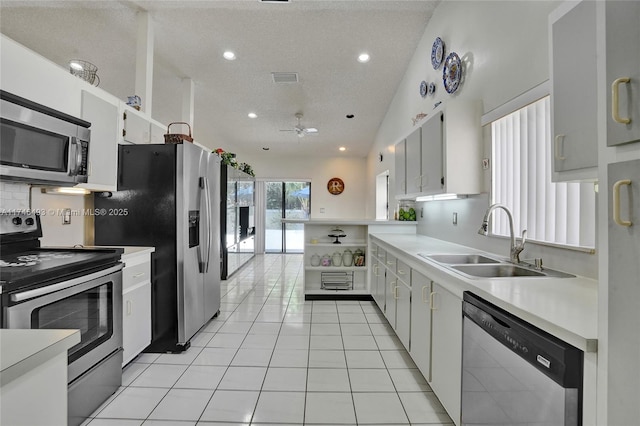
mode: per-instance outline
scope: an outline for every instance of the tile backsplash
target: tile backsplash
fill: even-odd
[[[24,209],[29,209],[30,205],[29,196],[30,184],[0,181],[0,211]]]

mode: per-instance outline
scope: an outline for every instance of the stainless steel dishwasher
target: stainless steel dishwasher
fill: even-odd
[[[582,425],[582,398],[583,352],[469,292],[464,292],[463,301],[462,425]]]

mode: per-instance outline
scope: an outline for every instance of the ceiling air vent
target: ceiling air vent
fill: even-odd
[[[288,0],[260,0],[260,2],[265,3],[287,3],[290,1]]]
[[[298,73],[292,72],[272,72],[272,78],[274,83],[298,83]]]

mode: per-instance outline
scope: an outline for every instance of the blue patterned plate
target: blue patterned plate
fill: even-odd
[[[420,94],[423,98],[424,97],[427,95],[428,89],[427,83],[426,81],[422,81],[420,85]]]
[[[434,69],[438,69],[442,63],[444,56],[444,52],[445,48],[443,40],[439,37],[437,37],[434,42],[432,47],[431,58],[431,62]]]
[[[454,93],[457,89],[459,85],[462,75],[462,66],[461,61],[459,57],[455,52],[451,52],[447,57],[444,62],[443,73],[443,81],[445,89],[449,94]]]

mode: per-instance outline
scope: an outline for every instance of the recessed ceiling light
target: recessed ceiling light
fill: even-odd
[[[340,149],[338,150],[342,151],[346,151],[346,147],[342,146],[338,148]]]
[[[357,60],[362,63],[366,63],[367,62],[370,60],[370,55],[366,53],[362,53],[358,56]]]
[[[248,117],[253,119],[256,118],[257,118],[257,114],[253,112],[249,112],[251,113],[248,113]]]
[[[230,51],[226,51],[223,53],[223,57],[228,60],[231,61],[236,59],[236,56],[234,52]]]
[[[83,69],[84,68],[82,64],[74,60],[73,60],[69,62],[69,66],[73,69],[78,71],[82,71]]]

